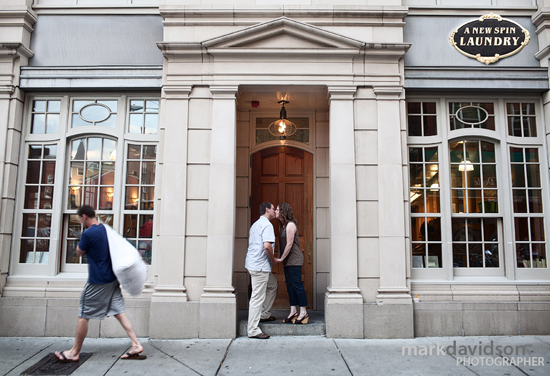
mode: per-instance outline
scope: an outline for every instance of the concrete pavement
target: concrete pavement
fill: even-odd
[[[481,375],[550,375],[550,336],[482,337],[435,337],[400,340],[352,339],[330,339],[323,336],[274,336],[267,340],[249,339],[243,336],[233,340],[221,339],[159,340],[141,339],[147,360],[120,360],[119,357],[129,349],[129,339],[87,338],[82,351],[94,354],[71,375],[163,375],[167,374],[188,375],[316,375]],[[2,337],[0,341],[0,375],[19,375],[49,353],[70,348],[73,338],[14,338]]]

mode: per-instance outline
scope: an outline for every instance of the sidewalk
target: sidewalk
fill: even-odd
[[[275,337],[265,340],[249,339],[243,336],[236,339],[141,340],[148,358],[144,361],[118,359],[129,347],[129,339],[87,338],[82,351],[94,354],[71,375],[162,375],[171,374],[188,376],[205,375],[297,375],[319,376],[326,375],[482,375],[550,375],[550,336],[500,337],[436,337],[401,340],[383,340],[329,339],[323,336],[293,337],[285,336]],[[71,348],[73,338],[12,338],[2,337],[0,341],[0,375],[19,375],[51,352]],[[467,356],[443,354],[444,347],[451,353],[470,350],[469,365],[456,363]],[[503,356],[497,356],[498,349],[512,354],[506,358],[513,358],[517,365],[506,365]],[[478,355],[480,347],[482,352],[493,355]],[[525,365],[528,360],[531,364]]]

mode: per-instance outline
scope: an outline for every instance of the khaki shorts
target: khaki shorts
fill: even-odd
[[[86,319],[102,319],[108,316],[113,316],[125,312],[124,302],[119,283],[116,279],[115,281],[105,284],[86,284],[80,298],[80,306],[79,317]]]

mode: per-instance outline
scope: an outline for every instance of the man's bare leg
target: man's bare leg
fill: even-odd
[[[115,316],[123,327],[127,333],[131,340],[131,348],[129,351],[130,354],[138,354],[143,351],[143,347],[138,340],[131,323],[128,317],[124,312]],[[125,354],[121,356],[122,359],[129,357]]]
[[[55,352],[55,356],[60,360],[64,361],[66,360],[75,361],[79,360],[79,355],[84,341],[87,335],[88,329],[88,319],[80,318],[79,316],[77,323],[75,335],[75,340],[73,346],[70,350],[59,352]]]

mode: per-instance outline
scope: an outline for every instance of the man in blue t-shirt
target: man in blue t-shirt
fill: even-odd
[[[62,362],[78,362],[81,349],[87,334],[89,319],[102,319],[108,316],[115,316],[124,328],[131,340],[131,349],[125,354],[120,359],[143,359],[147,357],[141,354],[143,348],[138,340],[131,323],[125,312],[124,303],[119,284],[112,267],[108,240],[105,227],[97,220],[94,209],[84,204],[77,212],[79,219],[86,229],[83,233],[76,249],[77,256],[87,256],[88,264],[88,280],[81,295],[79,316],[77,324],[74,344],[70,350],[55,352],[55,357]]]

